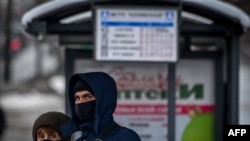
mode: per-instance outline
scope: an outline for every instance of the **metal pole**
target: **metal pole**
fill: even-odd
[[[227,75],[228,85],[227,90],[228,88],[228,102],[229,110],[230,110],[228,114],[228,124],[238,124],[239,118],[239,36],[234,34],[229,37],[227,41],[228,44],[227,45],[228,52],[227,53],[227,63],[228,71]]]
[[[174,63],[169,63],[168,68],[168,141],[175,141],[175,98],[176,100],[175,93],[175,82],[176,68],[176,64]]]
[[[11,32],[12,10],[12,0],[8,0],[7,3],[7,13],[5,19],[5,33],[6,37],[4,49],[4,78],[5,83],[8,83],[10,79],[11,76],[10,75],[11,58],[10,49],[10,44]]]
[[[71,50],[68,48],[66,48],[64,54],[65,52],[64,56],[65,55],[64,72],[66,80],[65,78],[65,112],[68,114],[72,113],[71,112],[70,107],[69,100],[67,96],[68,91],[69,87],[68,82],[70,77],[73,73],[74,72],[73,67],[74,69],[72,61],[72,55],[70,53]]]
[[[218,58],[217,55],[215,61],[214,59],[215,67],[215,71],[214,78],[217,78],[213,81],[215,81],[215,117],[215,123],[212,123],[216,126],[214,126],[215,130],[214,131],[215,137],[215,141],[223,141],[223,137],[221,134],[222,131],[223,133],[223,127],[225,122],[224,120],[225,112],[224,108],[225,104],[225,99],[224,84],[223,79],[224,81],[224,73],[223,68],[224,70],[223,61],[223,54],[221,53],[222,54],[218,54]]]

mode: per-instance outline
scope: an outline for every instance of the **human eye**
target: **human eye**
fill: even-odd
[[[56,141],[61,139],[62,138],[58,135],[60,134],[55,133],[51,135],[51,138]]]
[[[53,134],[52,137],[53,139],[57,139],[58,138],[57,134]]]
[[[75,101],[79,101],[80,99],[80,97],[79,96],[75,96]]]
[[[94,97],[90,94],[86,94],[84,97],[85,100],[90,100]]]
[[[46,136],[42,133],[39,133],[37,137],[39,139],[44,139],[45,137]]]

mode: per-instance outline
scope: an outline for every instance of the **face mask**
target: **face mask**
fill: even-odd
[[[95,108],[95,100],[94,100],[87,102],[83,103],[75,104],[75,112],[77,116],[80,120],[83,123],[88,122],[92,120],[93,120],[94,116]]]

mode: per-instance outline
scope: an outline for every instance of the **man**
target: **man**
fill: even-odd
[[[61,129],[60,129],[63,124],[64,124],[71,119],[70,118],[69,115],[65,114],[61,112],[54,111],[50,111],[40,115],[35,121],[33,125],[32,133],[33,141],[70,141],[70,137],[63,139],[63,135]]]
[[[88,73],[80,73],[72,75],[69,80],[68,87],[68,93],[69,102],[71,113],[71,120],[62,127],[62,130],[65,137],[70,136],[77,131],[81,131],[81,135],[77,139],[77,141],[132,141],[140,141],[140,139],[136,132],[128,128],[119,126],[113,119],[113,114],[115,110],[117,102],[117,91],[116,84],[113,78],[107,74],[102,72],[90,72]]]

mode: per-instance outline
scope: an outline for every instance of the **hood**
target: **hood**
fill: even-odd
[[[115,110],[117,102],[117,89],[116,84],[113,78],[108,75],[107,73],[101,72],[91,72],[87,73],[77,73],[71,76],[69,80],[68,85],[67,97],[69,101],[69,105],[71,110],[71,119],[68,123],[64,125],[62,129],[65,137],[68,136],[77,130],[79,123],[78,119],[76,118],[74,92],[73,94],[75,83],[76,85],[77,80],[81,79],[87,83],[91,88],[95,96],[96,100],[95,118],[94,121],[94,129],[97,134],[101,132],[102,132],[102,130],[113,122],[113,114]]]

